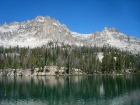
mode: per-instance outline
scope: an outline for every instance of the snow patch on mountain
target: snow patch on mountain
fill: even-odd
[[[71,35],[74,37],[83,38],[87,38],[91,36],[91,34],[82,34],[75,32],[71,32]]]
[[[103,53],[98,53],[97,56],[100,62],[102,62],[103,56],[104,58]]]

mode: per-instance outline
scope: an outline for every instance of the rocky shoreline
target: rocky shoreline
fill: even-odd
[[[24,70],[26,69],[15,69],[17,70],[13,69],[10,69],[0,70],[0,76],[49,76],[64,75],[88,75],[88,73],[86,73],[79,69],[73,68],[71,72],[72,73],[67,74],[66,72],[66,68],[64,67],[62,67],[58,69],[58,67],[56,66],[45,66],[44,69],[35,68],[34,70],[28,69]],[[119,73],[114,73],[116,72],[110,73],[113,75],[120,75],[128,73],[131,74],[129,73],[134,73],[130,71],[132,70],[126,70],[125,72]],[[98,73],[94,73],[94,74],[111,75],[107,73],[103,73],[99,72]]]
[[[42,69],[40,70],[39,68],[35,68],[34,70],[29,69],[23,70],[25,69],[15,69],[17,70],[13,69],[10,69],[0,70],[0,76],[43,76],[58,75],[65,75],[65,73],[66,75],[65,70],[66,72],[65,67],[61,67],[58,71],[58,67],[56,66],[45,66],[43,70]],[[73,73],[70,74],[79,74],[77,75],[85,74],[85,73],[78,69],[73,69]]]

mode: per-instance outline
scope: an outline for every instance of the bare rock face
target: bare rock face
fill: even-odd
[[[33,20],[29,20],[25,22],[13,22],[9,24],[5,23],[4,24],[0,26],[0,46],[9,47],[9,46],[13,46],[28,47],[28,46],[33,48],[34,47],[45,45],[49,42],[51,41],[54,42],[62,42],[65,44],[73,44],[81,46],[85,45],[88,46],[95,46],[95,45],[100,47],[105,46],[109,46],[117,48],[123,50],[132,51],[130,52],[136,53],[140,52],[140,39],[135,38],[124,34],[114,28],[107,28],[105,27],[102,32],[95,32],[88,34],[81,34],[74,32],[73,32],[66,27],[66,26],[62,24],[58,21],[47,16],[47,17],[38,16]]]

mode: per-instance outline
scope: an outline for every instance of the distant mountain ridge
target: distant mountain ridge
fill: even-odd
[[[140,52],[140,39],[130,36],[126,35],[119,31],[114,28],[104,28],[103,31],[99,32],[95,32],[88,34],[81,34],[74,32],[73,32],[67,28],[67,26],[62,24],[58,21],[47,16],[48,17],[37,16],[35,19],[26,21],[27,22],[13,22],[9,24],[6,24],[6,23],[0,26],[0,46],[8,47],[11,46],[15,46],[26,47],[28,46],[33,48],[34,47],[45,45],[49,42],[51,41],[54,42],[62,42],[66,44],[74,44],[80,46],[84,46],[82,45],[89,46],[95,46],[95,45],[100,47],[105,46],[109,46],[117,48],[121,50],[125,50],[130,51],[134,53],[136,53]]]

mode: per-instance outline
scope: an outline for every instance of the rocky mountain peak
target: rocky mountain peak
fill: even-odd
[[[104,27],[103,31],[101,32],[121,32],[113,27],[111,28]]]
[[[38,16],[34,19],[36,20],[40,19],[44,19],[46,17],[40,16]]]
[[[133,51],[131,52],[136,53],[140,51],[140,39],[135,38],[124,34],[114,28],[109,28],[105,27],[102,32],[99,32],[97,31],[90,34],[80,34],[76,32],[73,32],[68,29],[66,25],[61,24],[58,20],[50,18],[49,16],[45,17],[41,16],[37,16],[35,19],[26,21],[24,22],[13,22],[9,24],[5,24],[0,26],[0,46],[8,47],[11,46],[17,46],[17,45],[22,47],[26,46],[35,47],[44,45],[51,41],[54,42],[62,42],[68,44],[74,44],[80,46],[86,45],[87,46],[94,46],[96,43],[96,46],[103,47],[101,46],[107,45],[113,47],[115,47],[122,50]]]
[[[5,22],[3,25],[4,28],[7,28],[9,25]]]

